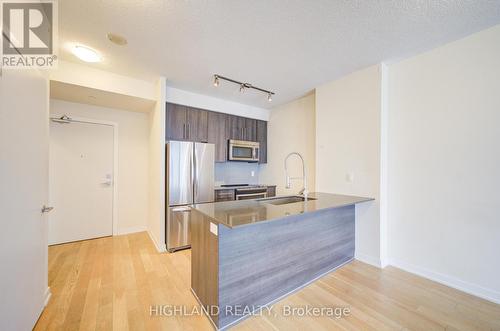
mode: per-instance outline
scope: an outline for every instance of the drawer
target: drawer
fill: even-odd
[[[235,200],[235,190],[233,189],[225,189],[223,190],[215,190],[215,200],[216,202],[225,201],[231,201]]]
[[[267,189],[267,197],[272,197],[276,196],[276,186],[268,186]]]

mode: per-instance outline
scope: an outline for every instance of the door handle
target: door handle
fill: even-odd
[[[100,183],[104,185],[111,186],[113,182],[112,175],[110,174],[106,174],[106,175],[102,182]]]
[[[48,207],[45,205],[44,205],[41,210],[42,213],[47,213],[53,210],[55,208],[53,207]]]

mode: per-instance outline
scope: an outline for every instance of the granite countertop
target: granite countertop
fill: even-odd
[[[213,221],[226,226],[232,228],[268,221],[275,220],[288,216],[297,215],[327,209],[331,209],[368,201],[375,200],[371,198],[332,194],[315,192],[309,194],[308,198],[313,198],[314,200],[303,201],[279,205],[275,205],[268,203],[270,201],[252,200],[244,200],[221,202],[198,204],[193,205],[192,208],[202,213],[212,219]]]

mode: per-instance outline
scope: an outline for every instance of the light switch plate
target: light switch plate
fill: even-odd
[[[211,222],[210,223],[210,232],[212,233],[216,236],[218,236],[218,229],[217,225]]]

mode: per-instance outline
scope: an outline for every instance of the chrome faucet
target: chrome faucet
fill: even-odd
[[[306,201],[309,193],[307,187],[306,170],[305,163],[304,159],[300,153],[296,152],[290,152],[286,157],[284,162],[286,179],[286,187],[288,190],[291,186],[291,180],[303,179],[303,187],[300,191],[299,194],[303,194]],[[290,156],[293,156],[291,155],[295,155],[297,156],[301,159],[302,163],[303,173],[302,177],[290,177],[288,174],[287,162]]]

